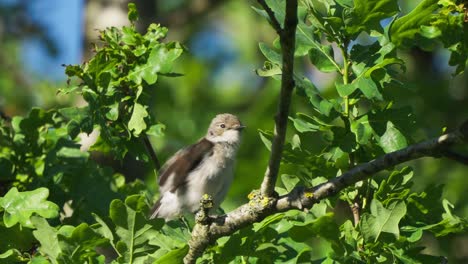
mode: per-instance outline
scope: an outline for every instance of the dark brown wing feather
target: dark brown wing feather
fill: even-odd
[[[160,189],[164,189],[169,177],[174,173],[174,178],[170,187],[169,191],[174,192],[178,188],[185,183],[187,179],[187,175],[199,165],[203,158],[212,154],[214,143],[204,138],[198,142],[183,149],[178,152],[170,159],[166,163],[161,170],[159,180]]]
[[[186,183],[189,172],[196,169],[204,157],[211,155],[213,151],[213,143],[203,138],[198,142],[179,151],[165,163],[160,172],[159,180],[160,192],[167,191],[175,192],[175,190]],[[160,198],[154,205],[150,211],[150,219],[158,217],[158,212],[161,205]],[[168,182],[169,177],[174,173],[174,178],[172,182],[172,186],[165,186]]]

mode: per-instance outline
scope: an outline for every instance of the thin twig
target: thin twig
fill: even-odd
[[[291,0],[286,2],[286,13],[284,27],[281,35],[280,33],[280,40],[282,56],[282,73],[280,97],[276,116],[274,134],[269,162],[261,187],[261,193],[263,196],[270,197],[273,195],[283,150],[286,133],[289,111],[293,89],[295,85],[293,75],[294,77],[294,60],[295,40],[296,28],[298,23],[297,14],[297,0]]]
[[[161,166],[156,154],[146,133],[142,134],[142,140],[145,147],[153,163],[155,170],[155,171],[159,171],[159,170]]]
[[[268,6],[264,0],[258,0],[258,2],[266,12],[268,15],[270,19],[270,23],[277,33],[281,36],[282,29],[280,24],[275,15],[272,9]]]

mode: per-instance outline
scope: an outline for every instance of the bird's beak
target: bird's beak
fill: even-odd
[[[238,125],[240,126],[235,127],[235,130],[239,130],[240,131],[244,129],[245,128],[247,127],[243,125]]]

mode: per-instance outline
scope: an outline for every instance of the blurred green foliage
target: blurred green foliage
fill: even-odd
[[[83,65],[67,66],[66,74],[74,79],[68,84],[44,84],[22,72],[15,58],[17,38],[4,38],[0,69],[0,215],[0,236],[13,239],[0,242],[0,258],[10,263],[104,263],[104,255],[120,263],[168,263],[185,255],[190,231],[180,223],[165,225],[159,220],[146,221],[146,211],[157,190],[153,168],[141,142],[141,136],[149,136],[162,162],[177,150],[204,135],[209,121],[218,112],[235,112],[248,127],[240,150],[235,181],[223,206],[226,211],[247,201],[247,194],[261,182],[268,157],[268,147],[277,100],[281,66],[278,40],[258,5],[252,10],[248,1],[222,1],[219,5],[208,6],[201,12],[188,12],[192,23],[165,27],[150,25],[143,35],[135,28],[146,20],[137,20],[136,7],[130,4],[130,27],[106,29],[100,32],[101,42],[95,46],[95,55]],[[461,1],[430,0],[397,2],[389,0],[361,1],[329,1],[300,1],[296,51],[297,70],[295,78],[297,90],[294,100],[278,192],[285,193],[297,185],[313,186],[355,165],[455,127],[468,117],[468,81],[466,74],[468,32]],[[467,234],[453,235],[465,231],[468,203],[462,198],[468,187],[464,184],[467,168],[447,160],[424,159],[410,164],[413,168],[404,167],[377,175],[373,180],[353,186],[334,199],[315,205],[309,213],[294,211],[273,215],[261,222],[219,240],[204,256],[204,260],[265,263],[274,259],[279,263],[324,262],[335,260],[341,263],[379,262],[416,263],[440,263],[439,255],[449,256],[450,263],[462,262],[468,258],[462,249]],[[155,19],[166,13],[187,11],[186,1],[157,1]],[[89,133],[94,129],[100,130],[100,136],[89,152],[80,151],[79,132]],[[357,228],[352,222],[349,204],[361,202],[362,216]],[[284,1],[268,0],[268,4],[282,20]],[[87,106],[77,108],[72,102],[82,96]],[[141,0],[140,11],[156,4]],[[222,39],[224,44],[212,47],[204,45]],[[68,95],[55,99],[56,88]],[[420,245],[430,246],[420,255]],[[231,50],[229,54],[215,53],[223,49]],[[30,213],[19,214],[26,206]]]

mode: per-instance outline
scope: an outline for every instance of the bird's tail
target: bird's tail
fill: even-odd
[[[161,204],[161,199],[162,198],[158,199],[152,208],[149,213],[149,219],[154,219],[158,217],[159,211]]]

